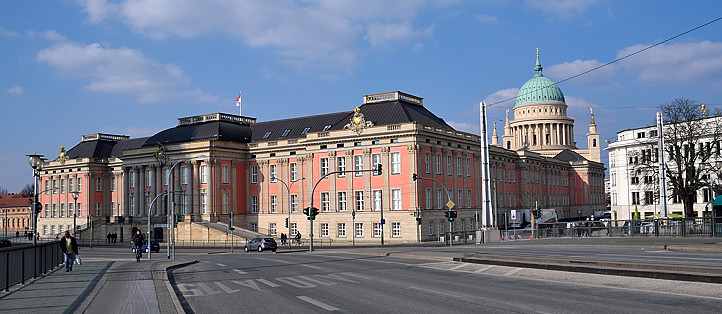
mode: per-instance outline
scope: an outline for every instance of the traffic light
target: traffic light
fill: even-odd
[[[285,218],[285,228],[288,228],[289,226],[289,218]]]
[[[42,209],[42,204],[39,202],[35,202],[35,213],[37,214],[41,213]]]
[[[414,173],[412,176],[412,180],[415,181],[417,181],[418,177],[417,174]]]
[[[376,164],[376,169],[374,169],[374,175],[381,175],[383,172],[382,168],[382,164],[381,163],[377,163],[379,164]]]
[[[319,212],[318,208],[313,208],[313,206],[310,210],[309,220],[315,220],[315,218],[318,214]]]
[[[446,211],[444,214],[447,219],[449,222],[453,222],[457,217],[457,212],[455,211]]]
[[[416,219],[417,225],[421,225],[422,223],[422,218],[420,217],[416,217]]]
[[[303,214],[307,216],[309,216],[309,208],[304,208],[303,210]]]

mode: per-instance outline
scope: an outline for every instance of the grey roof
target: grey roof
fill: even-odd
[[[569,162],[587,161],[588,160],[579,154],[571,150],[567,149],[565,149],[558,153],[554,158],[562,161]]]
[[[249,126],[225,121],[211,121],[197,124],[181,125],[168,129],[162,131],[148,138],[142,146],[145,147],[161,144],[177,143],[211,139],[241,142],[246,143],[250,142],[251,138],[251,129]]]
[[[111,155],[114,157],[121,157],[124,151],[134,149],[141,148],[149,137],[138,138],[130,139],[118,142],[113,148]]]
[[[112,157],[120,157],[125,150],[138,148],[141,147],[147,138],[147,137],[143,138],[139,138],[118,141],[101,139],[82,141],[69,150],[67,152],[67,157],[71,159],[80,158],[91,158],[100,159]]]
[[[353,115],[353,111],[341,112],[261,122],[252,125],[253,135],[252,140],[257,141],[282,139],[302,137],[305,128],[309,128],[309,133],[323,131],[326,126],[330,126],[326,131],[342,130],[349,121]],[[438,128],[453,130],[444,120],[435,115],[422,105],[412,104],[402,101],[387,101],[389,102],[368,103],[360,106],[361,111],[367,121],[373,122],[375,126],[415,122]],[[289,133],[283,136],[287,129]],[[269,136],[265,136],[269,132]]]

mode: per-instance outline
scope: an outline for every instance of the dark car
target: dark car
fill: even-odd
[[[8,239],[0,239],[0,248],[2,248],[11,247],[12,245],[11,241]]]
[[[150,245],[151,252],[158,253],[160,252],[160,245],[158,241],[151,241],[151,247]],[[147,240],[146,242],[143,246],[143,251],[147,253],[148,251],[149,253],[148,249]]]
[[[247,252],[252,251],[256,251],[261,252],[265,250],[270,250],[276,253],[277,245],[276,241],[272,238],[255,238],[248,241],[244,249]]]

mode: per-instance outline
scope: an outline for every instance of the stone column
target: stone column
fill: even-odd
[[[201,160],[196,160],[191,162],[192,170],[192,182],[191,195],[192,193],[191,201],[191,217],[192,221],[200,221],[201,210],[200,206],[201,202],[200,197],[200,166]]]
[[[216,213],[216,203],[215,205],[216,188],[217,182],[213,179],[215,178],[214,173],[216,166],[216,159],[209,159],[207,168],[208,174],[207,179],[208,193],[207,191],[208,197],[208,213],[210,217],[210,221],[214,221],[213,217]]]
[[[156,196],[163,193],[163,168],[158,164],[155,168],[155,176],[156,192]],[[161,196],[156,200],[156,204],[153,213],[154,216],[159,216],[161,215],[165,197]]]
[[[126,217],[129,215],[130,202],[129,204],[130,192],[129,186],[130,184],[130,169],[126,167],[122,167],[123,175],[123,183],[122,181],[123,189],[123,203],[122,205],[123,211],[118,215]],[[76,180],[80,179],[76,177]]]
[[[233,214],[233,220],[230,224],[234,224],[236,214],[238,214],[238,204],[237,181],[237,173],[238,161],[232,160],[229,170],[229,175],[231,191],[230,210]]]

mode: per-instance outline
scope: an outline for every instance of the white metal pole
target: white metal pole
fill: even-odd
[[[659,177],[659,190],[661,210],[661,218],[667,218],[668,214],[667,201],[666,174],[666,165],[664,135],[664,126],[663,117],[661,112],[657,112],[657,124],[659,140],[658,139]]]
[[[480,118],[481,152],[480,156],[481,162],[482,192],[482,227],[494,226],[493,210],[491,204],[490,178],[489,157],[489,151],[487,135],[487,128],[486,105],[483,101],[480,104]]]

